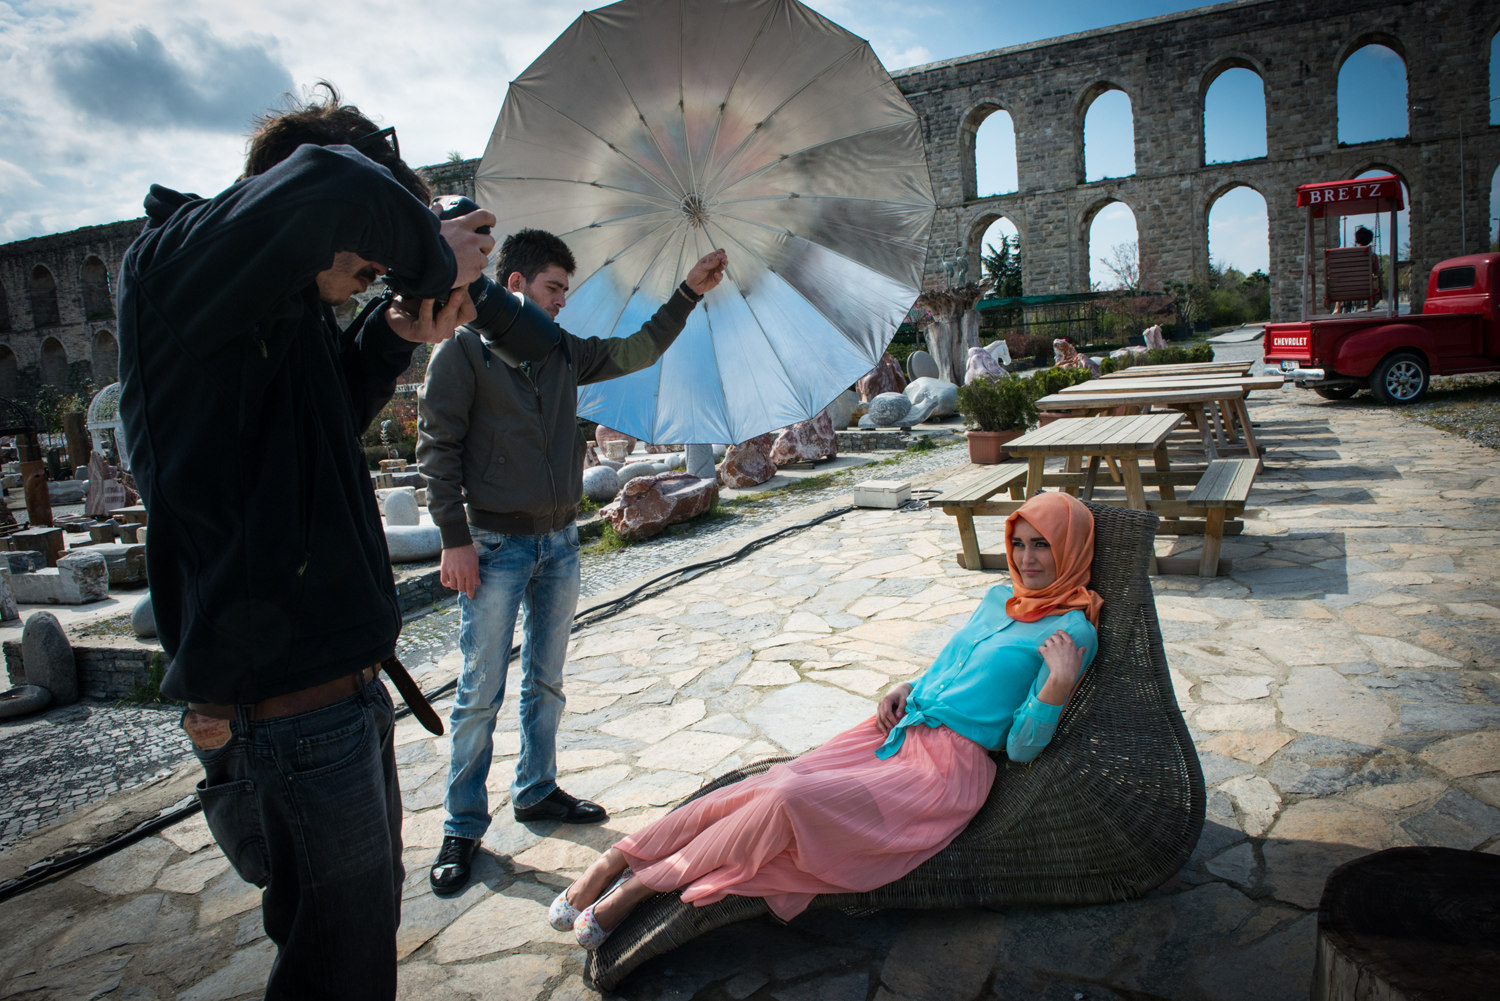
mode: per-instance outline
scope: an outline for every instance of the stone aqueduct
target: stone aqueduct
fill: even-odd
[[[1490,179],[1500,158],[1500,127],[1489,125],[1488,79],[1491,40],[1500,29],[1500,8],[1490,0],[1342,0],[1336,13],[1324,0],[1235,0],[1211,7],[920,66],[895,73],[896,82],[920,116],[938,208],[925,276],[931,285],[942,281],[942,263],[966,255],[973,275],[979,274],[980,240],[993,221],[1008,217],[1020,232],[1026,294],[1078,291],[1089,287],[1089,223],[1110,202],[1123,202],[1134,212],[1138,228],[1142,285],[1156,288],[1164,278],[1206,275],[1208,213],[1218,196],[1243,184],[1267,201],[1273,317],[1292,318],[1298,313],[1304,221],[1291,193],[1299,182],[1348,178],[1372,169],[1395,172],[1410,188],[1412,283],[1419,296],[1429,268],[1440,259],[1487,245]],[[0,245],[0,397],[14,397],[44,383],[63,388],[87,375],[99,386],[116,378],[118,352],[111,291],[124,252],[143,222],[135,219]],[[1349,56],[1371,42],[1389,47],[1405,60],[1411,128],[1406,137],[1349,145],[1337,141],[1338,71]],[[1255,71],[1265,87],[1267,156],[1232,163],[1204,164],[1202,103],[1213,80],[1230,67]],[[1137,168],[1133,176],[1084,182],[1083,119],[1094,98],[1113,88],[1126,92],[1132,104]],[[979,123],[998,109],[1010,113],[1016,133],[1018,191],[979,198],[974,150]],[[424,169],[436,190],[471,192],[475,160]]]
[[[1163,279],[1207,274],[1207,215],[1216,198],[1242,184],[1260,192],[1267,204],[1273,318],[1290,319],[1299,314],[1305,219],[1294,203],[1297,184],[1351,178],[1372,169],[1396,173],[1410,189],[1412,287],[1424,290],[1429,267],[1465,247],[1475,252],[1488,244],[1489,184],[1500,157],[1500,127],[1489,125],[1488,79],[1491,41],[1500,27],[1500,5],[1484,0],[1238,0],[1191,12],[920,66],[894,74],[898,85],[922,119],[930,169],[939,208],[928,258],[927,281],[941,280],[941,262],[967,254],[972,274],[978,274],[980,239],[993,221],[1007,216],[1021,233],[1025,294],[1086,290],[1089,282],[1088,230],[1095,215],[1113,201],[1125,202],[1137,218],[1142,286],[1157,289]],[[1345,59],[1370,42],[1387,46],[1405,61],[1411,125],[1408,137],[1348,145],[1338,142],[1338,76]],[[1233,67],[1258,73],[1265,90],[1267,156],[1233,163],[1204,164],[1203,101],[1215,78]],[[1128,177],[1084,183],[1083,123],[1092,100],[1111,88],[1125,91],[1133,107],[1137,173]],[[1019,191],[981,199],[977,197],[974,140],[982,120],[999,109],[1010,113],[1015,129]],[[1332,230],[1319,236],[1318,258]]]

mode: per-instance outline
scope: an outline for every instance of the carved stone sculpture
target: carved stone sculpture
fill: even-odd
[[[885,353],[875,368],[856,383],[856,389],[862,401],[870,400],[883,393],[899,393],[905,388],[906,380],[894,358],[889,353]]]
[[[894,427],[899,425],[912,408],[912,402],[902,392],[892,392],[879,395],[871,399],[868,411],[860,423],[861,427]]]
[[[700,478],[685,472],[674,471],[647,477],[639,477],[625,484],[615,501],[601,509],[601,515],[608,519],[617,534],[630,539],[647,538],[658,534],[667,526],[687,521],[709,509],[718,498],[718,485],[714,479]]]
[[[969,350],[965,378],[965,386],[978,378],[999,378],[1005,374],[1005,370],[986,348],[972,346]]]
[[[721,486],[732,488],[744,488],[766,482],[776,474],[778,468],[769,456],[776,437],[769,433],[730,447],[718,469],[717,480]]]
[[[834,457],[837,453],[837,438],[831,420],[825,410],[812,420],[800,422],[783,429],[770,449],[770,461],[779,467],[796,462],[805,462]]]

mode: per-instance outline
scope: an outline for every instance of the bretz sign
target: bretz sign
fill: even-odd
[[[1297,188],[1297,207],[1312,208],[1314,216],[1361,214],[1380,211],[1397,210],[1404,208],[1400,181],[1395,176],[1387,175],[1378,177],[1303,185]]]

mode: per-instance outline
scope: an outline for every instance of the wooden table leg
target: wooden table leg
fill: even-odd
[[[1220,550],[1226,513],[1224,508],[1208,508],[1198,575],[1202,577],[1217,577]]]
[[[1068,455],[1065,459],[1065,471],[1071,473],[1076,473],[1081,471],[1082,467],[1082,457],[1078,455]],[[1075,497],[1079,496],[1079,490],[1077,486],[1068,486],[1064,488],[1066,492]]]
[[[1121,456],[1119,465],[1124,483],[1127,505],[1138,510],[1146,510],[1147,508],[1138,460],[1133,456]]]
[[[1224,424],[1226,420],[1218,403],[1214,403],[1209,405],[1213,415],[1214,435],[1218,443],[1228,446],[1228,439],[1224,431]]]
[[[1119,464],[1126,492],[1127,506],[1140,510],[1147,510],[1140,470],[1137,457],[1132,455],[1121,455]],[[1158,571],[1154,548],[1148,564],[1148,572],[1155,575]]]
[[[1046,456],[1042,455],[1032,455],[1029,459],[1028,472],[1026,488],[1026,498],[1029,499],[1041,490]]]
[[[969,570],[978,571],[983,569],[981,555],[977,539],[977,535],[972,513],[968,509],[955,514],[957,522],[965,568]]]
[[[1211,462],[1219,457],[1217,448],[1209,428],[1208,420],[1202,404],[1188,406],[1188,411],[1199,431],[1206,458]]]
[[[1244,440],[1251,458],[1260,459],[1260,453],[1252,430],[1247,408],[1244,399],[1240,398],[1234,401],[1233,408],[1234,413],[1239,422]]]
[[[1155,450],[1153,456],[1155,468],[1158,472],[1165,474],[1170,472],[1170,463],[1165,444]],[[1164,500],[1175,500],[1175,487],[1168,481],[1164,480],[1159,487],[1160,497]]]
[[[1227,442],[1232,444],[1238,441],[1238,435],[1236,430],[1237,416],[1233,399],[1218,401],[1217,405],[1223,417],[1223,424]]]
[[[1090,457],[1086,479],[1081,496],[1085,500],[1091,500],[1093,495],[1098,471],[1100,463],[1100,457],[1096,455]]]

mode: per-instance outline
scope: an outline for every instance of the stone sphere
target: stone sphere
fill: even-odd
[[[658,471],[654,463],[646,462],[633,462],[622,467],[617,473],[620,488],[633,479],[640,477],[647,477],[656,475]]]
[[[618,494],[621,484],[616,470],[607,465],[602,464],[584,469],[582,482],[584,494],[591,500],[600,504],[610,501]]]

